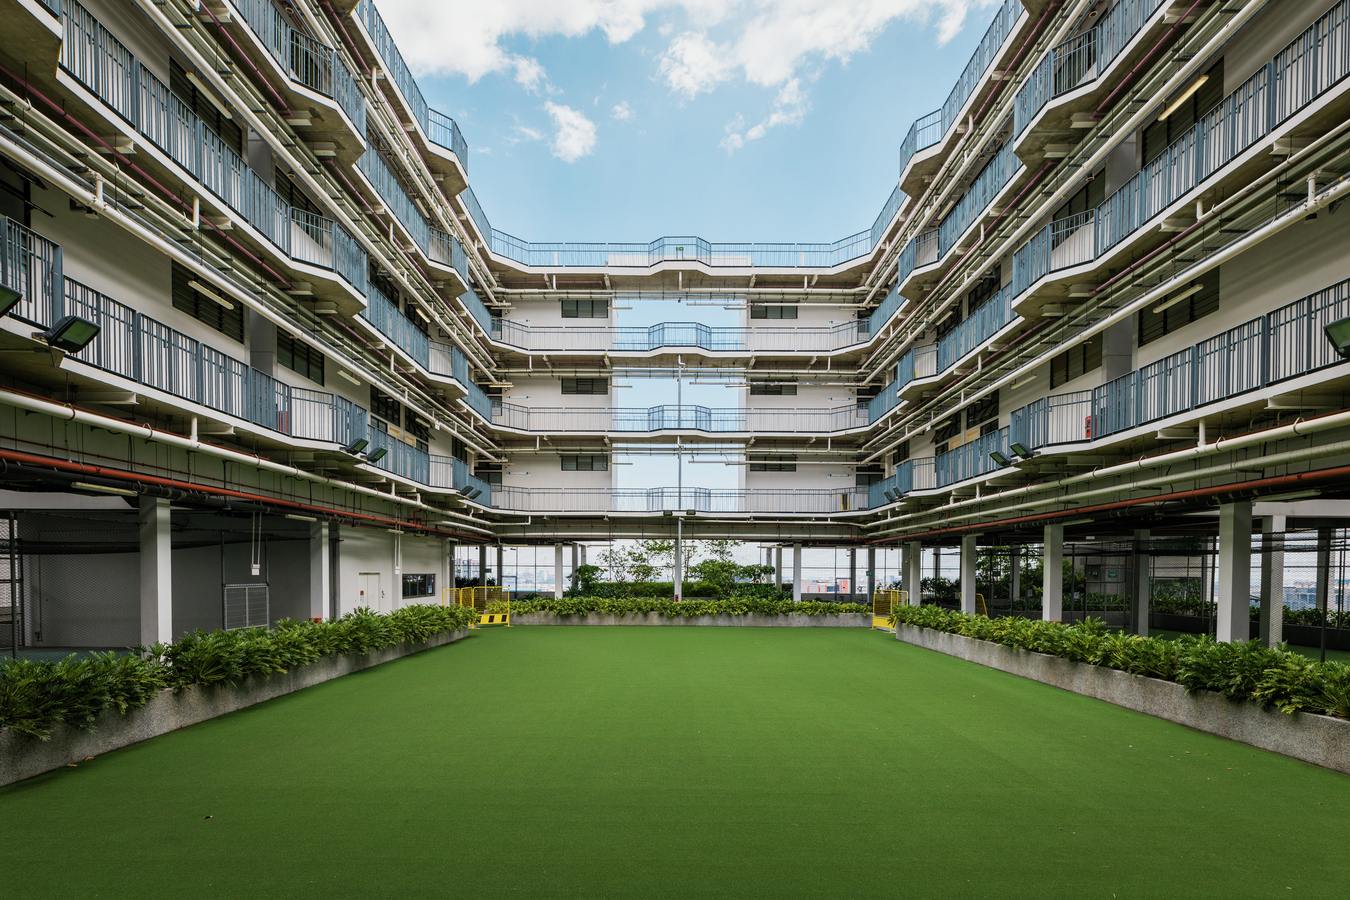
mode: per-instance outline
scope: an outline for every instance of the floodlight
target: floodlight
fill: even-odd
[[[696,515],[697,511],[696,509],[687,509],[684,514],[691,517]]]
[[[672,510],[663,510],[662,515],[666,517],[670,517],[674,514]]]
[[[99,325],[77,316],[67,315],[60,320],[49,330],[40,336],[49,346],[71,354],[78,353],[84,349],[97,337],[101,330]]]
[[[996,450],[989,453],[991,460],[1001,467],[1004,467],[1012,464],[1012,460],[1002,452]]]
[[[1020,442],[1014,442],[1010,444],[1010,450],[1015,454],[1025,459],[1030,459],[1034,456],[1033,451],[1024,444]]]
[[[351,455],[360,455],[369,445],[369,441],[365,438],[357,438],[343,448],[344,452]]]
[[[465,485],[458,489],[458,491],[462,496],[469,497],[473,489],[470,485]]]
[[[884,493],[888,501],[893,502],[897,501],[899,497],[899,492],[895,489],[885,489]]]
[[[370,451],[366,456],[366,461],[369,463],[376,463],[389,453],[387,448],[381,447]]]
[[[1337,320],[1324,326],[1324,331],[1338,356],[1344,359],[1350,359],[1350,317]]]
[[[0,285],[0,318],[7,314],[23,300],[23,293],[16,289]]]
[[[482,489],[474,488],[472,493],[468,495],[468,499],[472,500],[476,500],[482,493]]]

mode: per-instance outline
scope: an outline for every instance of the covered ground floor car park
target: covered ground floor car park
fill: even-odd
[[[1088,616],[1136,634],[1206,633],[1220,640],[1258,640],[1270,646],[1281,642],[1340,658],[1350,646],[1350,502],[1337,499],[1282,499],[1241,501],[1144,517],[1103,519],[1066,515],[1017,530],[965,533],[954,546],[949,540],[928,547],[919,540],[902,545],[899,576],[889,583],[909,592],[910,602],[931,602],[991,616],[1014,615],[1058,621],[1079,621]]]
[[[283,619],[328,619],[364,606],[385,613],[407,602],[439,602],[447,565],[445,540],[319,521],[314,517],[241,509],[200,509],[147,495],[43,494],[4,492],[0,510],[0,655],[35,658],[60,657],[72,651],[119,649],[175,639],[193,631],[272,625]]]

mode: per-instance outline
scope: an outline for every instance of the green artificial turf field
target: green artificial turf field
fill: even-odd
[[[1349,777],[905,644],[882,632],[855,629],[518,627],[480,630],[466,640],[306,690],[0,790],[0,896],[21,898],[605,897],[1052,898],[1343,897],[1350,880],[1344,841],[1350,810]]]

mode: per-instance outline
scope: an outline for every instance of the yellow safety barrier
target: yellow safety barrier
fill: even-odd
[[[890,625],[888,620],[894,606],[908,604],[908,591],[886,589],[875,591],[872,599],[873,613],[872,628],[890,629]]]
[[[982,594],[976,592],[976,607],[977,615],[982,608],[984,616],[989,617],[989,610],[985,599]]]
[[[492,586],[461,587],[458,591],[458,605],[468,608],[472,608],[479,612],[479,625],[492,624],[510,625],[509,596],[500,587]],[[504,600],[508,606],[505,612],[487,612],[487,605]]]

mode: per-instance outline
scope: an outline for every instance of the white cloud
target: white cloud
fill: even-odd
[[[726,47],[720,47],[709,39],[704,32],[687,32],[676,36],[658,59],[658,73],[674,93],[691,99],[701,93],[710,91],[720,82],[730,77],[735,69],[728,56]]]
[[[569,164],[592,153],[597,141],[595,124],[579,111],[566,106],[548,102],[545,107],[552,119],[556,130],[551,146],[553,155]]]
[[[628,121],[632,119],[635,114],[627,101],[624,101],[613,107],[611,115],[616,121]]]
[[[744,123],[743,117],[739,115],[726,126],[727,136],[718,144],[730,154],[743,147],[746,142],[761,139],[769,129],[781,125],[800,125],[810,108],[810,103],[801,88],[800,79],[793,78],[783,85],[775,98],[772,110],[767,118],[741,133]]]

